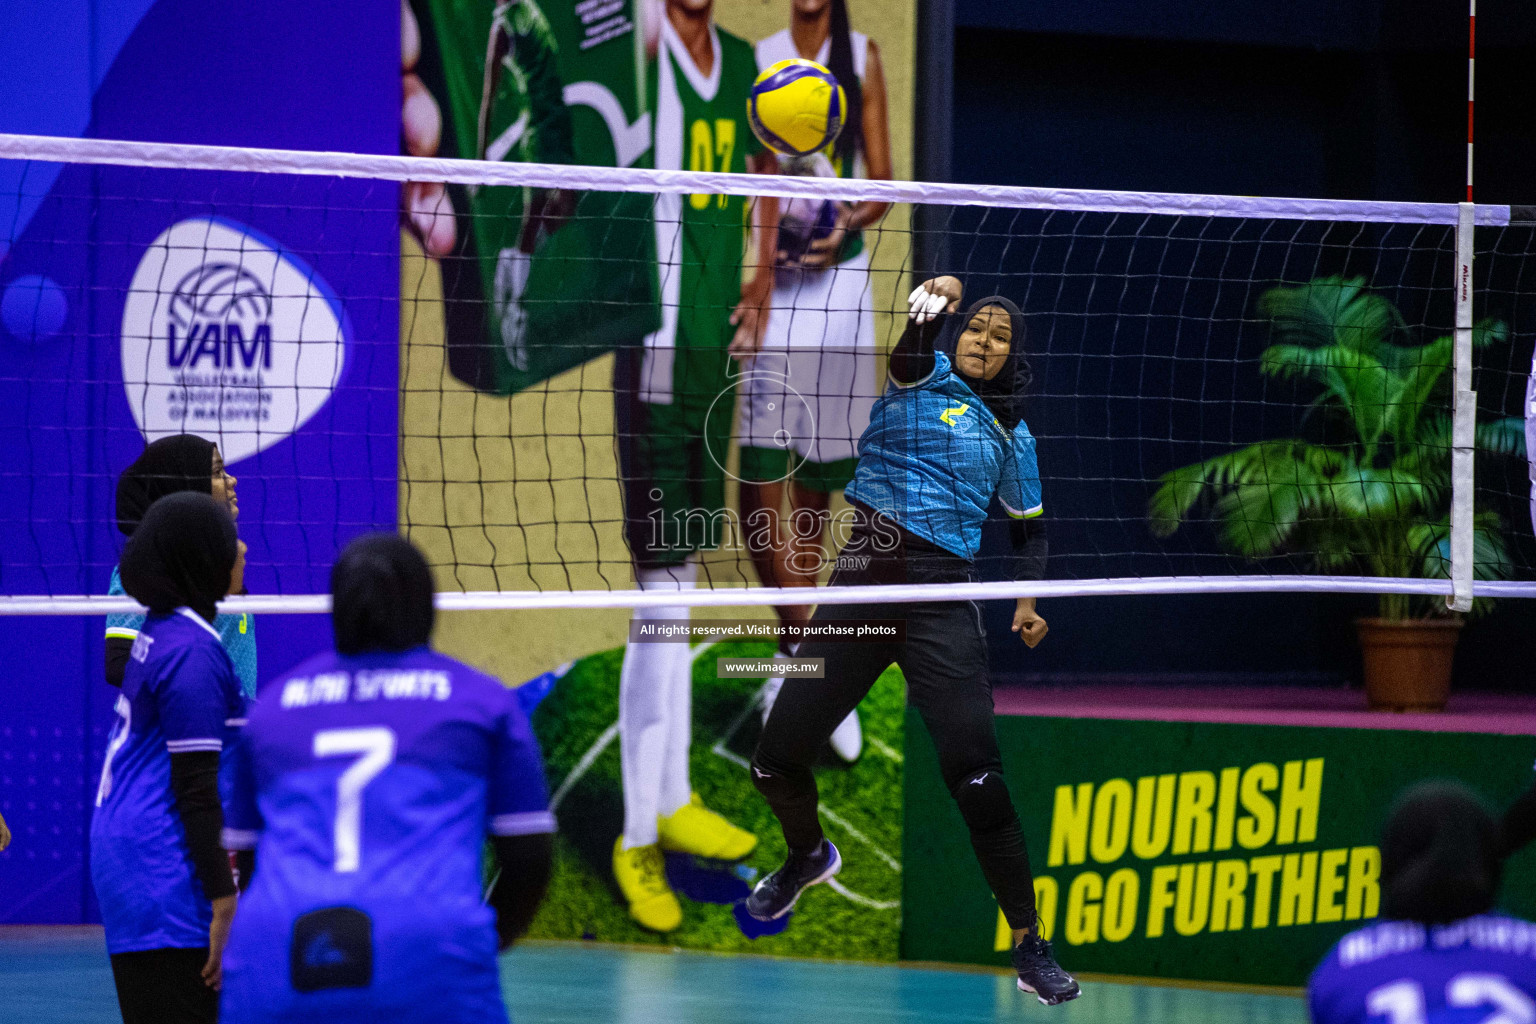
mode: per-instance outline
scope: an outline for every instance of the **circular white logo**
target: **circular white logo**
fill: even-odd
[[[176,433],[194,433],[217,442],[226,463],[256,454],[295,432],[326,403],[340,379],[345,359],[344,315],[338,299],[311,268],[243,225],[219,218],[196,218],[173,224],[149,245],[133,276],[123,315],[121,345],[125,388],[134,419],[147,442]]]

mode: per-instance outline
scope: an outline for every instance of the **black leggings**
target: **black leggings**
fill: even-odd
[[[909,703],[919,711],[935,744],[943,777],[969,829],[971,841],[980,866],[1011,927],[1032,930],[1036,922],[1033,883],[1022,829],[1004,779],[993,719],[994,710],[980,609],[969,601],[906,604],[822,605],[812,621],[905,619],[905,641],[900,643],[807,642],[796,653],[801,658],[825,658],[825,679],[786,679],[763,731],[753,759],[752,780],[779,818],[790,852],[805,854],[818,848],[823,838],[817,811],[818,793],[811,767],[835,727],[855,708],[889,664],[899,664],[906,678]],[[846,578],[834,582],[859,583],[867,580]]]
[[[124,1024],[213,1024],[217,1021],[219,994],[204,983],[201,973],[210,951],[205,947],[200,949],[186,948],[167,948],[110,955],[110,960]]]

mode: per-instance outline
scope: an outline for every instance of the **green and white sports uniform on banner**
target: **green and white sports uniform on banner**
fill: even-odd
[[[740,301],[749,205],[741,196],[661,194],[655,197],[655,225],[662,300],[662,326],[646,337],[643,347],[621,351],[615,365],[616,422],[625,498],[626,533],[641,590],[692,590],[699,570],[691,552],[717,546],[725,513],[724,477],[735,382],[728,347],[736,331],[729,319]],[[756,837],[710,810],[693,790],[690,773],[692,653],[687,643],[630,643],[625,646],[619,686],[619,731],[625,824],[613,848],[613,874],[634,921],[653,932],[669,932],[682,925],[683,910],[667,881],[661,849],[725,860],[741,860],[757,845]],[[654,154],[657,169],[745,172],[748,156],[761,151],[746,120],[747,97],[756,73],[750,45],[708,23],[709,74],[701,73],[669,19],[662,22],[652,84],[655,131]],[[632,620],[689,618],[688,605],[636,608]]]
[[[454,250],[442,263],[449,365],[455,376],[478,389],[498,393],[517,392],[614,349],[634,346],[658,321],[651,197],[640,193],[576,192],[503,186],[449,187],[458,232]],[[414,0],[424,36],[420,76],[444,109],[442,154],[470,159],[625,167],[646,165],[650,144],[642,37],[635,27],[635,0],[614,0],[612,15],[594,24],[571,5],[518,0],[499,4],[474,0]]]
[[[790,476],[812,490],[830,492],[842,489],[853,476],[858,440],[867,424],[876,394],[876,353],[869,256],[862,232],[849,232],[834,266],[819,270],[780,265],[776,273],[770,314],[760,350],[744,370],[738,428],[741,449],[741,477],[753,482],[774,482]],[[832,146],[806,160],[780,160],[783,171],[851,178],[867,176],[860,144],[852,161],[838,160]],[[756,43],[755,53],[759,70],[799,55],[787,28]],[[869,48],[867,35],[853,31],[851,38],[855,69],[861,81],[865,78]],[[824,66],[830,58],[830,37],[815,56]]]
[[[626,533],[636,564],[645,568],[680,564],[694,551],[718,547],[725,507],[724,481],[734,401],[735,370],[727,350],[735,330],[729,320],[741,297],[743,259],[749,240],[749,202],[742,196],[660,194],[655,197],[655,226],[661,296],[661,324],[637,351],[621,353],[615,381],[619,404],[619,444],[626,499]],[[747,100],[757,71],[750,44],[712,25],[709,33],[714,55],[709,76],[699,72],[671,24],[663,21],[654,77],[655,165],[659,169],[745,173],[749,157],[763,151],[746,118]]]

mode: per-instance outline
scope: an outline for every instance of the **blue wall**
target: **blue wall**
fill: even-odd
[[[307,303],[297,319],[334,312],[341,375],[312,419],[295,429],[272,423],[259,450],[230,463],[240,482],[242,534],[250,546],[249,589],[260,594],[322,590],[333,555],[352,534],[396,524],[398,188],[375,182],[3,162],[0,169],[0,593],[104,593],[123,539],[113,524],[114,477],[144,446],[125,380],[122,347],[130,281],[168,227],[216,217],[245,239],[264,239],[304,282],[301,292],[270,295],[271,305]],[[324,150],[397,152],[400,127],[399,4],[393,0],[320,6],[289,0],[217,5],[198,0],[11,0],[0,7],[0,131]],[[0,857],[0,923],[92,921],[96,912],[83,851],[115,692],[104,681],[101,618],[0,618],[0,808],[18,838]],[[329,625],[321,616],[263,618],[257,625],[262,679],[271,678],[328,643]],[[246,258],[190,250],[194,264]],[[273,331],[295,323],[270,314]]]

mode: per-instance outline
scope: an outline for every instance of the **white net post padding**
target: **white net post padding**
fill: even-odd
[[[1447,604],[1453,611],[1466,612],[1472,609],[1474,556],[1474,461],[1477,402],[1472,375],[1473,347],[1473,310],[1474,204],[1466,202],[1457,206],[1455,278],[1455,313],[1453,369],[1454,379],[1452,459],[1451,556],[1452,594]]]
[[[1274,247],[1288,271],[1291,245],[1304,254],[1325,244],[1303,238],[1307,229],[1343,252],[1365,251],[1370,265],[1390,268],[1416,251],[1444,252],[1443,233],[1453,236],[1454,304],[1443,290],[1422,298],[1420,310],[1454,305],[1448,571],[1445,577],[1271,573],[1086,574],[1083,578],[1024,582],[818,589],[815,600],[825,603],[1145,594],[1287,592],[1419,595],[1446,600],[1454,610],[1469,609],[1473,597],[1536,596],[1528,565],[1521,580],[1479,579],[1474,459],[1479,428],[1473,383],[1474,339],[1472,256],[1476,229],[1506,229],[1513,220],[1510,206],[1321,200],[1023,188],[613,168],[220,147],[0,134],[0,159],[207,172],[228,192],[228,173],[563,190],[574,193],[684,194],[923,204],[972,217],[950,231],[997,246],[1063,253],[1059,266],[1029,266],[1025,315],[1060,296],[1074,276],[1089,278],[1087,290],[1101,306],[1052,310],[1056,325],[1077,325],[1086,335],[1107,317],[1109,332],[1142,325],[1141,350],[1124,355],[1111,348],[1109,375],[1165,362],[1176,372],[1202,373],[1202,405],[1217,409],[1235,363],[1255,364],[1255,353],[1181,352],[1181,328],[1218,319],[1200,306],[1206,295],[1241,290],[1240,314],[1251,318],[1253,292],[1295,281],[1243,270],[1265,245]],[[577,608],[804,604],[805,591],[737,585],[702,588],[684,595],[647,593],[623,586],[589,590],[589,585],[541,590],[464,588],[439,595],[442,609]],[[0,595],[0,614],[102,614],[137,610],[130,599],[60,593]],[[330,606],[324,594],[300,592],[232,598],[224,606],[231,611],[321,613]],[[1126,444],[1197,451],[1206,459],[1241,440],[1231,434],[1188,438],[1143,433]],[[1152,299],[1143,311],[1134,296],[1183,289],[1167,349]],[[1030,421],[1041,436],[1054,435],[1062,451],[1086,441],[1117,442],[1088,428]],[[1112,555],[1146,553],[1132,545],[1127,552],[1075,551],[1053,539],[1052,558],[1080,556],[1087,565],[1114,565]],[[1048,398],[1107,406],[1125,396],[1090,389]],[[1150,488],[1157,481],[1105,472],[1084,484]],[[1159,260],[1181,247],[1218,256],[1165,270]],[[1054,331],[1048,331],[1038,360],[1046,366],[1058,356]],[[1127,250],[1122,269],[1099,266],[1114,246]],[[1434,329],[1436,315],[1420,311],[1412,323],[1426,333]],[[1114,517],[1113,510],[1078,512],[1083,524]],[[405,492],[414,485],[409,457],[400,464]],[[1000,266],[966,266],[956,271],[999,275]],[[450,481],[479,490],[483,508],[487,480]],[[1083,350],[1067,351],[1087,366],[1102,356]],[[1200,551],[1187,564],[1214,564],[1214,556]],[[900,309],[876,307],[899,323]],[[446,494],[450,480],[433,480]]]

